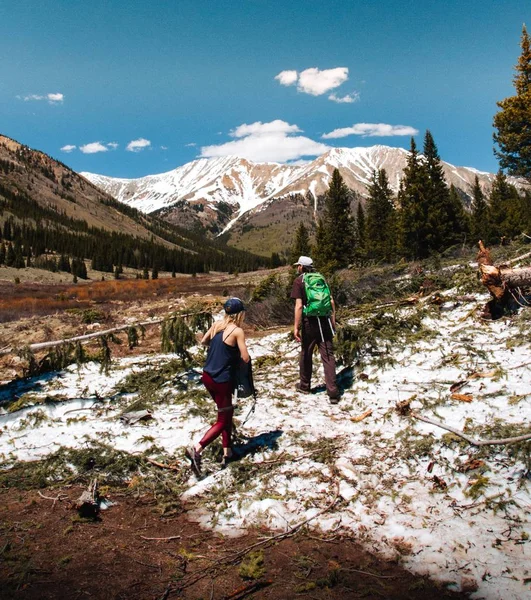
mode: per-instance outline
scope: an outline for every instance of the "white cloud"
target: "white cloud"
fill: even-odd
[[[259,121],[251,124],[242,124],[230,132],[231,137],[241,138],[252,135],[283,134],[296,133],[302,131],[295,125],[291,125],[281,120],[277,119],[268,123],[263,123]]]
[[[298,72],[295,70],[285,70],[276,75],[274,79],[278,80],[281,85],[288,86],[292,85],[296,83],[298,78]]]
[[[131,141],[127,146],[126,149],[128,151],[135,152],[139,152],[146,148],[150,147],[152,143],[148,140],[143,138],[139,138],[139,139]]]
[[[359,101],[360,97],[359,92],[353,92],[342,97],[338,97],[335,93],[330,94],[328,98],[330,100],[337,103],[353,103]]]
[[[17,98],[26,101],[38,101],[47,100],[51,104],[56,104],[64,102],[64,95],[61,93],[49,93],[44,95],[32,94],[25,96],[17,96]]]
[[[108,148],[113,149],[111,150],[116,150],[118,148],[119,144],[115,142],[111,142],[106,144]]]
[[[191,142],[193,143],[189,143],[184,146],[186,147],[196,147],[197,145],[198,144]]]
[[[360,135],[363,137],[381,137],[404,136],[412,136],[416,135],[420,132],[413,127],[402,125],[392,125],[381,123],[376,124],[372,123],[359,123],[349,127],[336,129],[331,132],[322,135],[322,139],[334,139],[346,137],[350,135]]]
[[[259,162],[285,162],[298,160],[305,156],[316,156],[326,152],[329,148],[324,144],[303,136],[293,134],[302,131],[295,125],[291,125],[279,119],[268,123],[257,122],[252,124],[245,124],[241,125],[230,132],[230,136],[238,139],[219,145],[206,146],[201,148],[201,157],[212,158],[233,155]]]
[[[64,152],[69,153],[76,149],[77,146],[68,144],[60,148],[60,150]]]
[[[100,142],[94,142],[86,144],[80,147],[81,152],[85,154],[92,154],[102,152],[107,152],[108,148]]]
[[[338,67],[331,69],[321,70],[315,67],[311,67],[299,73],[294,70],[285,70],[276,75],[275,79],[279,81],[281,85],[288,86],[293,85],[298,82],[297,89],[301,92],[315,96],[320,96],[338,87],[348,80],[349,69],[346,67]]]
[[[49,102],[52,103],[62,103],[64,100],[64,95],[61,93],[48,93],[46,97]]]
[[[323,70],[322,71],[317,68],[310,68],[303,71],[299,74],[298,85],[298,90],[305,93],[316,96],[322,95],[331,90],[338,87],[348,80],[348,68],[344,67],[338,67],[333,69]]]
[[[168,147],[163,145],[162,146],[161,144],[160,149],[164,151],[169,149],[168,148]]]

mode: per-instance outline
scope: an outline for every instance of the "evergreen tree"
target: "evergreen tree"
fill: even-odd
[[[295,238],[291,251],[290,258],[290,263],[292,264],[297,261],[300,256],[311,256],[311,246],[308,231],[303,222],[301,222],[298,227],[296,231]]]
[[[522,217],[522,232],[526,234],[527,236],[531,236],[531,193],[529,190],[525,190],[521,197],[521,209],[520,209]]]
[[[490,224],[489,209],[483,192],[480,186],[478,177],[476,175],[473,190],[471,228],[472,242],[477,243],[480,239],[486,244],[490,244],[492,235],[490,229]]]
[[[3,264],[5,264],[6,260],[6,251],[5,247],[3,243],[0,243],[0,265]]]
[[[60,271],[64,271],[70,273],[71,269],[70,262],[67,256],[63,254],[61,254],[59,258],[58,265],[58,270]]]
[[[331,182],[325,196],[325,206],[320,240],[316,240],[318,257],[322,270],[330,272],[347,266],[354,254],[354,227],[350,204],[351,195],[337,167],[333,172]]]
[[[501,238],[506,237],[510,238],[521,233],[519,218],[520,199],[515,187],[509,184],[504,173],[500,170],[496,176],[492,188],[490,198],[490,223],[494,238],[497,242]]]
[[[22,246],[19,238],[15,243],[14,249],[15,255],[15,260],[13,266],[18,269],[26,267],[25,266],[25,262],[24,260]]]
[[[368,186],[369,196],[367,202],[367,224],[366,228],[367,236],[367,250],[370,257],[380,259],[390,260],[396,250],[396,223],[395,208],[393,200],[393,196],[385,169],[381,169],[373,172],[372,183]]]
[[[497,103],[500,110],[495,116],[493,124],[497,131],[493,136],[498,148],[495,153],[500,162],[501,169],[506,169],[509,174],[523,177],[531,182],[531,41],[524,24],[521,39],[521,54],[515,68],[516,72],[513,81],[516,94]]]
[[[414,139],[412,137],[410,151],[398,197],[400,206],[399,223],[399,237],[401,253],[410,258],[426,258],[430,252],[428,241],[429,228],[428,223],[428,202],[429,182],[426,169],[421,164]]]
[[[158,275],[159,273],[157,265],[153,266],[152,273],[151,277],[153,280],[158,279]]]
[[[367,248],[367,228],[365,211],[361,202],[359,202],[357,207],[356,224],[356,237],[357,243],[358,253],[364,253]]]
[[[15,263],[16,258],[14,248],[10,241],[7,248],[5,264],[9,267],[13,267]]]
[[[427,205],[427,220],[426,243],[430,253],[439,252],[450,245],[448,239],[453,233],[456,223],[449,221],[450,206],[449,189],[445,180],[443,169],[438,150],[431,133],[428,129],[425,135],[423,152],[425,159],[423,166],[426,170],[428,179],[428,188],[426,197]]]
[[[272,252],[270,262],[272,268],[274,268],[278,267],[282,265],[282,262],[278,253],[274,252]]]

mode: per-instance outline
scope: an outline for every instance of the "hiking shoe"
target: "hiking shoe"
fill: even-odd
[[[339,393],[334,395],[329,395],[329,399],[331,404],[338,404],[340,401],[340,395]]]
[[[305,394],[310,394],[312,390],[304,388],[299,384],[298,383],[295,387],[295,390],[300,393]]]
[[[228,465],[232,463],[237,458],[233,455],[229,457],[225,456],[223,456],[221,464],[221,468],[222,470],[226,469]]]
[[[185,450],[185,456],[190,460],[192,469],[197,476],[201,475],[201,455],[197,452],[193,446],[191,446]]]

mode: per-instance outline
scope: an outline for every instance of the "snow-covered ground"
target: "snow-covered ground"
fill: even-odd
[[[259,395],[256,409],[239,433],[247,453],[223,472],[206,459],[206,475],[200,482],[191,475],[182,500],[193,500],[192,516],[206,526],[234,535],[249,526],[261,524],[282,530],[315,516],[309,525],[325,532],[347,532],[353,534],[371,550],[390,558],[399,558],[407,568],[450,584],[453,588],[474,591],[472,598],[515,599],[531,597],[531,477],[528,441],[520,444],[476,447],[440,428],[398,413],[395,405],[409,399],[414,412],[462,431],[476,439],[507,438],[529,431],[531,388],[531,348],[529,308],[514,318],[491,322],[480,321],[474,309],[488,298],[454,303],[451,292],[443,306],[400,308],[402,317],[422,309],[422,329],[432,334],[395,340],[388,353],[365,356],[357,367],[342,374],[344,394],[339,405],[330,405],[323,387],[310,396],[294,392],[297,381],[297,347],[285,333],[249,341]],[[194,371],[163,385],[151,420],[129,427],[118,419],[126,403],[135,401],[135,394],[118,394],[119,385],[132,373],[161,368],[176,356],[156,355],[117,360],[108,376],[99,373],[99,366],[93,363],[38,378],[14,391],[23,399],[45,402],[0,415],[0,459],[8,466],[15,460],[27,461],[44,457],[61,447],[80,447],[95,439],[129,452],[142,452],[154,445],[184,464],[183,448],[200,437],[216,414]],[[243,400],[237,418],[241,423],[252,404],[252,399]],[[0,405],[8,401],[14,390],[0,391]],[[451,385],[462,381],[456,392],[464,399],[452,398]],[[318,366],[313,384],[322,384],[322,368]]]

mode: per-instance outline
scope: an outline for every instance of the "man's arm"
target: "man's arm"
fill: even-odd
[[[300,334],[302,321],[303,307],[303,302],[301,298],[297,298],[295,303],[294,316],[294,336],[297,341],[301,342],[301,336]]]
[[[331,296],[331,301],[332,311],[330,319],[331,321],[332,327],[335,333],[336,327],[336,309],[334,300]]]

